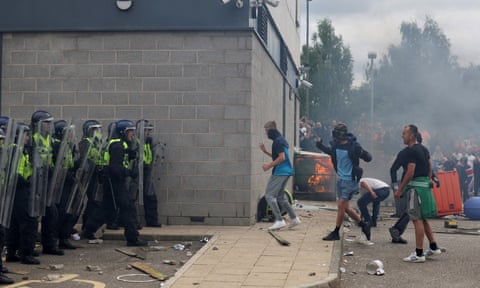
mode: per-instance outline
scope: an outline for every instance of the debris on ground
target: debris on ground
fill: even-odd
[[[145,264],[139,263],[140,262],[136,262],[129,264],[134,268],[145,273],[146,273],[152,277],[161,281],[165,280],[167,277],[160,272]]]

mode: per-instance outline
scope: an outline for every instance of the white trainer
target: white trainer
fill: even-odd
[[[442,254],[442,250],[439,248],[438,248],[435,250],[429,249],[424,253],[427,258],[428,258]]]
[[[403,258],[403,261],[413,263],[422,263],[426,261],[426,260],[425,256],[417,256],[415,252],[412,253],[412,254],[405,258]]]
[[[288,227],[290,229],[301,224],[301,220],[297,217],[293,219],[292,219]]]
[[[269,230],[279,230],[285,227],[286,226],[287,226],[286,222],[283,220],[279,221],[275,221],[273,225],[272,226],[267,229]]]

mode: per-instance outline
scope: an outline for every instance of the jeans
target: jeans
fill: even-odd
[[[376,226],[377,219],[379,214],[380,206],[380,202],[386,199],[389,195],[390,191],[390,187],[383,187],[385,188],[375,189],[374,190],[378,197],[374,199],[369,192],[366,193],[359,198],[357,202],[358,207],[360,210],[361,214],[364,219],[364,221],[368,222],[372,224],[372,226]],[[367,206],[370,203],[372,203],[372,216],[370,216]]]

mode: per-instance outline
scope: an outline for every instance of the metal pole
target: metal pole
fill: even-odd
[[[306,0],[306,50],[306,63],[309,67],[310,62],[309,43],[309,2],[312,0]],[[309,107],[310,103],[309,96],[309,89],[306,89],[305,94],[306,92],[305,112],[308,119],[309,116]],[[306,79],[308,82],[309,78],[309,71],[307,71],[306,74]]]
[[[370,149],[370,153],[373,153],[374,147],[374,95],[374,75],[373,70],[374,60],[375,60],[377,56],[375,52],[369,52],[368,55],[370,62],[369,72],[371,89],[370,110],[370,124],[371,136],[370,144],[371,142]]]

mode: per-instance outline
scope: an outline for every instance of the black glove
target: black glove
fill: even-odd
[[[440,180],[435,176],[433,176],[432,179],[435,183],[436,184],[436,188],[439,188],[440,186]]]
[[[128,158],[129,160],[133,160],[137,158],[137,150],[129,149],[127,149],[126,152],[128,154]]]

